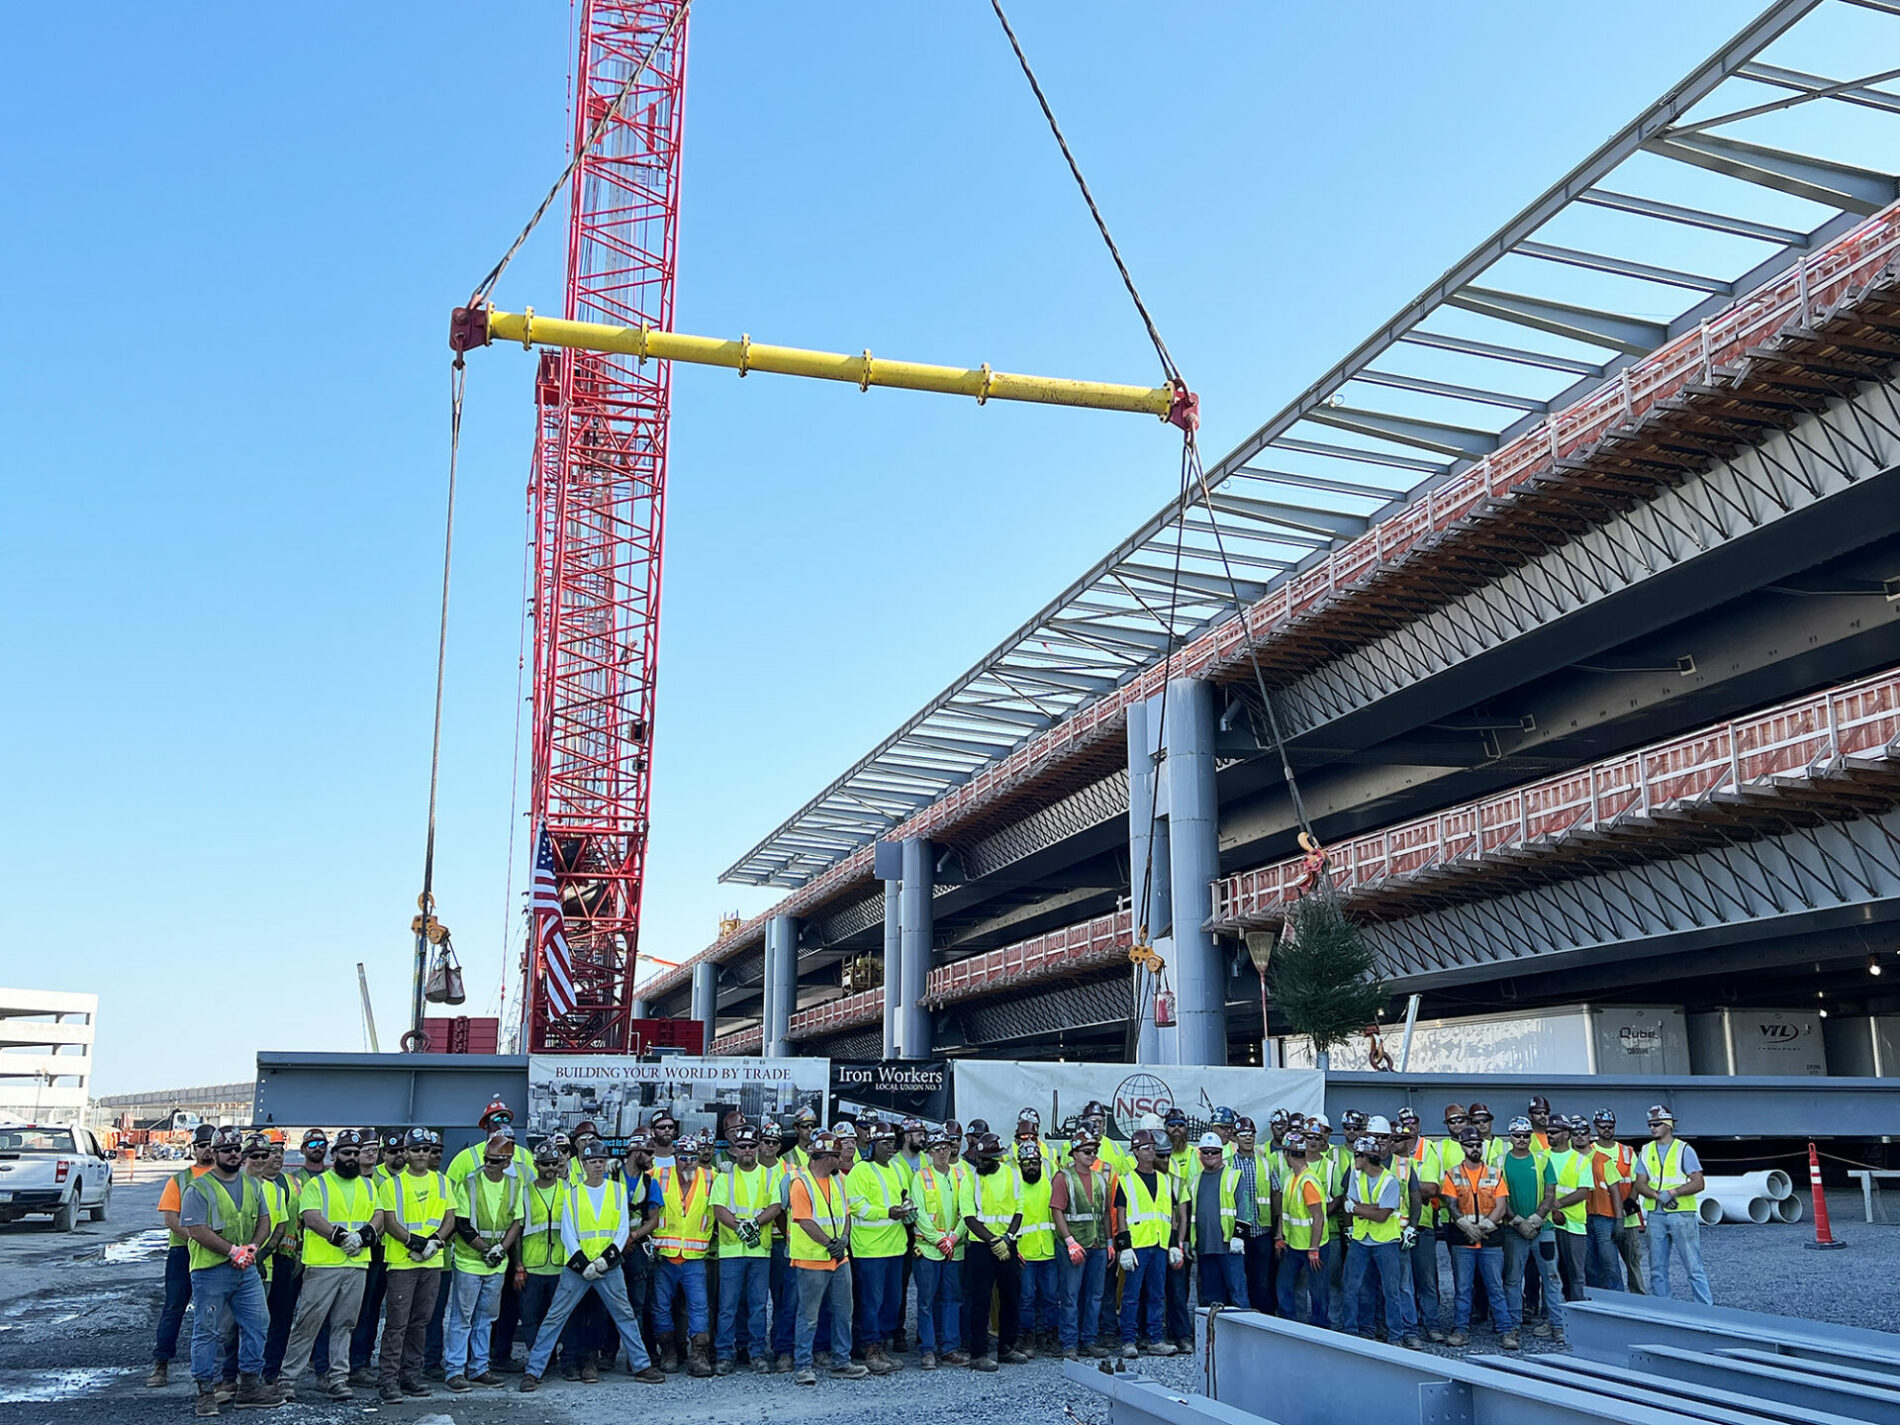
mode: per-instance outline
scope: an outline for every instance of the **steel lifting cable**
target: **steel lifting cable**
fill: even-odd
[[[1245,608],[1227,551],[1198,448],[1194,425],[1185,424],[1180,487],[1177,499],[1174,561],[1170,583],[1162,677],[1163,691],[1155,735],[1158,745],[1164,746],[1168,702],[1166,690],[1177,642],[1174,621],[1178,606],[1187,517],[1197,487],[1235,608],[1244,616]],[[1111,233],[1041,85],[999,0],[991,0],[992,8],[1026,78],[1154,348],[1168,382],[1183,391],[1187,387]],[[1296,819],[1304,836],[1311,838],[1312,830],[1256,651],[1249,640],[1249,661]],[[1151,799],[1145,870],[1137,919],[1137,943],[1146,943],[1153,895],[1155,830],[1159,817],[1159,802]]]

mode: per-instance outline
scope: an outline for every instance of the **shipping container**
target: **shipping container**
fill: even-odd
[[[1727,1008],[1687,1015],[1692,1073],[1702,1075],[1772,1076],[1777,1077],[1826,1076],[1827,1059],[1819,1014],[1803,1010]]]
[[[1509,1013],[1420,1022],[1415,1026],[1407,1072],[1649,1075],[1690,1073],[1691,1057],[1683,1010],[1676,1007],[1583,1004]],[[1310,1068],[1315,1064],[1310,1042],[1301,1036],[1282,1040],[1283,1064],[1290,1068]],[[1331,1066],[1342,1071],[1367,1069],[1362,1040],[1334,1049]],[[1382,1046],[1398,1062],[1403,1041],[1402,1025],[1389,1025]]]
[[[1838,1075],[1852,1077],[1900,1077],[1900,1016],[1836,1016],[1823,1021],[1823,1040],[1829,1072]]]

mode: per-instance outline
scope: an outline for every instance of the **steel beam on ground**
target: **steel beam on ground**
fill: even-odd
[[[1655,1343],[1695,1350],[1717,1349],[1712,1342],[1805,1358],[1811,1352],[1819,1359],[1900,1371],[1900,1341],[1891,1333],[1868,1328],[1804,1320],[1770,1313],[1586,1288],[1584,1301],[1566,1304],[1567,1322],[1588,1321],[1592,1344],[1589,1349],[1577,1344],[1574,1326],[1568,1332],[1577,1353],[1614,1364],[1625,1361],[1633,1345]],[[1824,1086],[1829,1080],[1805,1080],[1811,1086]]]
[[[1870,1124],[1900,1121],[1900,1079],[1844,1078],[1694,1076],[1380,1073],[1329,1071],[1326,1077],[1326,1109],[1335,1122],[1348,1107],[1393,1117],[1400,1107],[1411,1106],[1424,1122],[1434,1122],[1446,1102],[1523,1100],[1540,1093],[1557,1102],[1611,1109],[1622,1123],[1643,1123],[1649,1106],[1660,1102],[1670,1105],[1686,1138],[1864,1137]],[[1888,1336],[1885,1345],[1900,1352],[1900,1343]],[[1606,1295],[1597,1299],[1617,1307]]]
[[[1773,1365],[1658,1344],[1639,1344],[1632,1348],[1629,1359],[1634,1368],[1702,1387],[1756,1394],[1766,1399],[1817,1413],[1834,1413],[1862,1419],[1873,1425],[1900,1425],[1900,1391],[1888,1386],[1872,1385],[1790,1368],[1791,1364]]]
[[[1465,1359],[1495,1370],[1521,1375],[1561,1388],[1575,1388],[1611,1398],[1652,1405],[1674,1405],[1692,1419],[1716,1419],[1721,1417],[1704,1413],[1704,1408],[1777,1422],[1781,1425],[1865,1425],[1864,1421],[1848,1416],[1794,1408],[1739,1392],[1701,1385],[1691,1400],[1684,1400],[1680,1384],[1668,1377],[1552,1352],[1528,1356],[1473,1355]]]
[[[1104,1370],[1093,1364],[1066,1362],[1063,1368],[1065,1378],[1108,1399],[1107,1425],[1273,1425],[1263,1418],[1199,1394],[1182,1392],[1135,1373]]]

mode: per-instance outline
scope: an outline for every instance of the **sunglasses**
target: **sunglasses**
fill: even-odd
[[[506,1166],[513,1161],[511,1157],[484,1157],[485,1164],[492,1166]]]
[[[340,1157],[348,1156],[351,1157],[360,1157],[360,1149],[352,1147],[341,1147],[335,1150],[335,1156]]]
[[[269,1158],[270,1154],[269,1150],[255,1150],[244,1153],[245,1158],[251,1160],[265,1160]]]
[[[1509,1136],[1514,1139],[1524,1139],[1528,1140],[1532,1135],[1528,1132],[1512,1132]]]

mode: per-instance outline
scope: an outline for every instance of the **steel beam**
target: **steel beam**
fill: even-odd
[[[1162,814],[1160,774],[1160,698],[1130,706],[1126,722],[1130,896],[1138,942],[1150,944],[1172,931],[1172,900],[1170,826]],[[1141,994],[1142,971],[1133,971],[1139,1016],[1136,1038],[1136,1061],[1142,1063],[1162,1062],[1162,1036],[1152,1020],[1152,994]]]
[[[1573,1387],[1613,1398],[1644,1404],[1674,1405],[1692,1419],[1726,1419],[1738,1412],[1746,1417],[1773,1420],[1782,1425],[1866,1425],[1850,1416],[1791,1408],[1747,1394],[1703,1385],[1695,1391],[1693,1399],[1685,1400],[1680,1383],[1664,1375],[1654,1375],[1625,1366],[1611,1366],[1559,1353],[1540,1353],[1531,1357],[1476,1355],[1465,1359],[1495,1370],[1517,1374],[1562,1388]],[[1705,1414],[1705,1408],[1724,1413],[1720,1415]]]
[[[1481,315],[1633,356],[1642,356],[1663,345],[1669,334],[1664,323],[1528,295],[1472,286],[1447,296],[1447,304]]]
[[[1811,1412],[1840,1414],[1864,1420],[1871,1425],[1900,1425],[1900,1390],[1832,1377],[1797,1369],[1657,1344],[1641,1344],[1632,1348],[1629,1359],[1634,1368],[1670,1377],[1699,1387],[1749,1393]]]
[[[779,915],[767,920],[764,982],[768,986],[762,1042],[763,1057],[791,1057],[793,1050],[789,1035],[789,1019],[798,1010],[798,955],[799,923],[794,917]]]
[[[900,1008],[903,1001],[902,908],[902,878],[884,881],[883,906],[884,911],[882,964],[885,995],[884,1000],[882,1058],[892,1060],[899,1056],[901,1039]]]
[[[932,1014],[918,1003],[931,967],[934,944],[933,900],[936,848],[927,840],[911,838],[903,842],[902,863],[903,876],[900,900],[899,985],[901,991],[894,1032],[898,1053],[905,1059],[926,1059],[932,1054]],[[892,996],[887,987],[887,1003]]]
[[[257,1088],[253,1122],[260,1126],[330,1124],[433,1127],[444,1133],[446,1151],[453,1153],[481,1136],[475,1123],[489,1099],[498,1095],[521,1115],[526,1115],[528,1056],[510,1055],[307,1053],[259,1050]]]
[[[1107,1425],[1272,1425],[1261,1417],[1202,1395],[1182,1392],[1162,1385],[1152,1379],[1131,1372],[1111,1371],[1080,1362],[1065,1362],[1062,1373],[1071,1382],[1107,1398]]]
[[[1662,1344],[1689,1350],[1711,1350],[1732,1347],[1773,1350],[1777,1354],[1900,1372],[1900,1343],[1892,1333],[1867,1328],[1812,1321],[1762,1312],[1587,1288],[1584,1301],[1566,1304],[1567,1323],[1587,1323],[1591,1346],[1578,1345],[1573,1325],[1568,1333],[1577,1354],[1613,1364],[1625,1363],[1636,1344]],[[1835,1082],[1807,1080],[1811,1088]]]
[[[1870,216],[1894,202],[1900,194],[1894,175],[1706,133],[1668,130],[1647,142],[1644,147],[1662,156],[1862,216]]]
[[[1178,678],[1166,685],[1167,711],[1164,735],[1172,902],[1192,906],[1219,872],[1218,835],[1218,797],[1216,785],[1214,687],[1201,680]],[[1215,939],[1185,915],[1173,926],[1171,976],[1178,998],[1177,1064],[1224,1066],[1228,1060],[1224,990],[1225,960]]]

